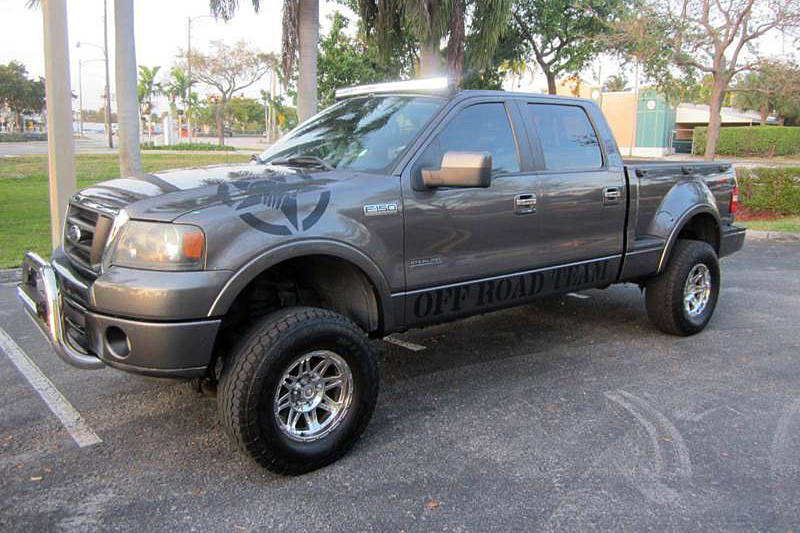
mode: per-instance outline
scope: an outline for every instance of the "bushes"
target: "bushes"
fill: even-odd
[[[31,132],[20,133],[18,132],[2,132],[0,135],[0,142],[17,142],[40,141],[47,141],[47,133]]]
[[[778,215],[800,215],[800,167],[786,167],[782,168],[737,168],[737,177],[740,189],[740,201],[742,206],[752,213],[766,213]]]
[[[770,126],[748,126],[744,127],[721,127],[716,153],[720,155],[770,157],[777,155],[784,155],[800,153],[800,127]],[[696,127],[694,131],[694,154],[704,154],[707,140],[707,127]]]
[[[172,145],[157,145],[151,142],[149,143],[141,143],[141,150],[161,150],[184,151],[234,151],[237,149],[233,146],[204,143],[180,143]]]

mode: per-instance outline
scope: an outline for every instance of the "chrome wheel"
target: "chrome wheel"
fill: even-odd
[[[331,351],[319,350],[302,355],[289,365],[280,380],[274,398],[274,415],[281,430],[291,439],[304,442],[316,440],[325,436],[335,429],[345,417],[351,404],[353,389],[353,381],[351,369],[341,356]]]
[[[711,273],[708,267],[704,264],[700,263],[695,265],[690,271],[685,284],[684,291],[684,307],[688,315],[692,317],[699,315],[705,310],[710,298],[712,287]]]

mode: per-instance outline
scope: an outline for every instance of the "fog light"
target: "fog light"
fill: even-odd
[[[106,339],[106,345],[109,351],[115,356],[119,358],[124,358],[128,356],[130,352],[130,343],[126,334],[119,327],[111,326],[106,329],[105,335]]]

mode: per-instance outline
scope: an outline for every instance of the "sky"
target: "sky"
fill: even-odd
[[[208,0],[134,0],[137,64],[149,66],[160,65],[163,72],[167,72],[175,62],[180,50],[187,48],[187,18],[209,14]],[[192,22],[192,49],[199,50],[208,49],[210,41],[221,40],[231,44],[243,39],[259,51],[280,53],[282,0],[262,0],[262,8],[256,15],[249,1],[244,0],[236,17],[228,23],[210,18],[200,18]],[[31,76],[44,76],[43,33],[42,15],[39,9],[30,10],[25,7],[26,0],[0,0],[0,65],[15,60],[25,64]],[[67,0],[72,91],[78,93],[78,61],[104,57],[101,48],[90,46],[75,47],[78,41],[103,46],[103,0]],[[90,61],[82,66],[84,109],[99,109],[105,82],[103,61]],[[320,8],[321,32],[327,32],[329,15],[338,10],[352,17],[352,13],[345,7],[335,2],[322,0]],[[111,91],[114,96],[114,69],[113,0],[108,0],[109,16],[109,46]],[[246,92],[247,96],[259,97],[261,89],[268,89],[267,76]],[[166,110],[163,100],[157,111]]]
[[[151,67],[159,64],[165,74],[176,61],[177,55],[187,47],[187,18],[207,15],[192,22],[192,48],[198,50],[207,49],[211,41],[220,40],[232,44],[241,39],[264,52],[280,53],[282,0],[262,0],[262,10],[256,15],[248,0],[240,0],[240,10],[235,18],[228,23],[208,17],[208,0],[134,0],[137,64]],[[32,76],[44,76],[42,11],[26,9],[26,0],[0,0],[0,65],[14,60],[24,63]],[[102,58],[102,50],[91,45],[103,45],[103,0],[67,0],[72,90],[78,92],[78,61]],[[82,73],[83,100],[85,109],[96,109],[100,107],[104,84],[104,66],[102,61],[90,61],[83,64]],[[320,0],[321,33],[327,32],[330,15],[337,9],[354,19],[354,15],[342,5],[330,0]],[[764,54],[777,56],[782,51],[783,39],[777,33],[759,43]],[[112,96],[114,92],[113,0],[108,0],[109,14],[109,54],[111,62]],[[527,74],[518,90],[540,91],[547,86],[540,73],[532,79]],[[611,58],[599,58],[597,64],[603,63],[603,78],[615,73],[621,67]],[[267,89],[268,76],[245,92],[246,96],[259,97],[261,89]],[[155,111],[163,111],[166,105],[163,99]],[[91,44],[76,48],[79,41]],[[588,72],[583,77],[591,81]],[[206,93],[201,86],[200,94]]]

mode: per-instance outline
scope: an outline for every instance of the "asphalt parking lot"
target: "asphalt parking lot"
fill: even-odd
[[[233,451],[218,421],[214,401],[198,395],[188,384],[144,379],[112,370],[80,371],[58,361],[15,300],[12,285],[0,285],[0,326],[81,416],[86,429],[102,441],[80,447],[7,355],[0,349],[0,531],[635,531],[800,531],[800,245],[749,241],[743,251],[723,261],[723,293],[709,329],[691,338],[666,337],[650,327],[638,287],[628,285],[584,292],[401,335],[407,347],[378,340],[382,377],[378,409],[364,437],[347,457],[324,469],[295,479],[267,474]]]

